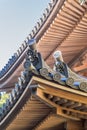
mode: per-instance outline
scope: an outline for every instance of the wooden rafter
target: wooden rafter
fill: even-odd
[[[84,64],[73,68],[73,69],[76,73],[81,72],[83,72],[87,70],[87,63],[84,63]]]

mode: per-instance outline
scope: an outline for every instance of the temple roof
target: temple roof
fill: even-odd
[[[64,123],[69,120],[71,121],[72,119],[77,122],[79,122],[79,124],[82,119],[87,119],[87,80],[84,78],[80,77],[69,69],[63,61],[59,58],[61,54],[61,52],[59,56],[57,51],[56,57],[58,61],[56,61],[57,63],[54,69],[52,69],[46,64],[41,55],[36,49],[35,45],[36,43],[32,44],[28,44],[29,49],[27,51],[25,60],[24,65],[24,69],[21,74],[18,81],[10,93],[10,96],[3,105],[0,109],[0,127],[1,129],[12,130],[25,130],[29,129],[33,130],[34,129],[36,130],[45,129],[49,130],[49,127],[51,130],[55,129],[59,129],[62,130],[64,127]],[[68,71],[68,75],[65,75],[67,74],[62,72]],[[52,120],[54,120],[51,125],[50,124]]]
[[[87,112],[86,114],[87,106],[87,100],[86,102],[87,95],[82,92],[77,91],[79,90],[74,90],[70,88],[67,88],[63,86],[53,83],[42,78],[37,78],[39,77],[34,76],[30,81],[25,89],[21,89],[21,93],[20,95],[20,91],[14,94],[13,101],[11,96],[12,104],[12,105],[8,107],[7,108],[4,112],[3,114],[4,114],[0,123],[0,128],[2,129],[6,127],[7,127],[6,130],[15,130],[34,129],[36,130],[45,129],[49,130],[49,127],[51,130],[58,129],[62,130],[67,119],[68,120],[74,120],[77,122],[81,120],[82,119],[86,119],[87,117]],[[6,112],[7,110],[8,112],[8,113]]]
[[[0,109],[0,129],[13,130],[23,130],[27,129],[42,130],[54,130],[58,129],[63,130],[65,126],[65,123],[69,121],[70,125],[75,120],[73,130],[75,125],[78,126],[79,130],[82,129],[83,120],[87,120],[87,78],[78,75],[77,73],[85,72],[82,70],[86,70],[86,53],[87,45],[86,41],[87,41],[86,31],[87,19],[86,17],[87,3],[86,1],[81,5],[78,0],[55,0],[52,2],[48,4],[50,5],[46,9],[39,21],[32,30],[32,31],[25,40],[21,47],[18,50],[12,57],[0,72],[0,91],[5,91],[10,92],[10,96],[3,105]],[[56,63],[53,57],[53,53],[57,50],[61,50],[63,56],[64,62],[60,61]],[[30,45],[30,40],[34,39],[37,40],[35,44]],[[67,124],[67,129],[71,127]],[[56,69],[53,69],[54,65]],[[37,45],[35,46],[32,45]]]

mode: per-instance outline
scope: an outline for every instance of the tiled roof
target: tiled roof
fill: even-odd
[[[26,54],[26,59],[24,65],[24,71],[21,72],[21,76],[18,78],[18,82],[15,85],[15,87],[10,94],[10,96],[8,100],[7,98],[5,105],[4,103],[1,109],[0,107],[0,117],[1,125],[3,124],[2,121],[5,120],[7,114],[11,112],[11,110],[14,114],[15,109],[14,111],[12,110],[15,106],[15,105],[22,97],[20,96],[23,96],[23,92],[24,94],[25,92],[28,99],[31,95],[31,91],[27,88],[29,88],[29,85],[31,81],[31,78],[34,76],[39,77],[45,79],[46,79],[51,82],[53,83],[53,82],[60,85],[62,86],[60,87],[64,86],[66,88],[71,88],[76,90],[85,92],[86,94],[87,90],[87,79],[85,79],[79,76],[73,72],[67,67],[67,70],[64,71],[68,71],[68,78],[67,76],[62,74],[61,71],[56,71],[52,69],[46,64],[41,55],[38,51],[37,53],[36,47],[35,49],[34,44],[37,44],[35,43],[30,46],[28,43],[28,48],[29,48]],[[21,102],[21,108],[23,104]],[[18,107],[18,103],[17,106],[15,107]],[[33,49],[33,50],[31,49],[32,47]],[[61,65],[60,68],[62,67]],[[35,86],[34,87],[35,89]]]

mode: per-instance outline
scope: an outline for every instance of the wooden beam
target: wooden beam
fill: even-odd
[[[69,120],[66,122],[66,127],[65,125],[66,129],[67,130],[84,130],[82,122],[83,121],[79,121]]]
[[[73,69],[76,73],[85,71],[86,69],[87,71],[87,63],[84,63],[84,64],[77,67],[74,67]]]
[[[71,67],[75,64],[73,63],[76,63],[82,55],[86,53],[87,47],[86,45],[85,48],[84,48],[76,55],[75,56],[68,64],[70,68]]]
[[[61,107],[57,104],[56,104],[53,102],[47,99],[44,95],[43,91],[41,89],[37,88],[36,94],[38,98],[40,98],[41,101],[42,99],[44,103],[49,105],[49,106],[53,108],[53,113],[63,117],[64,118],[66,118],[76,120],[81,120],[77,117],[75,117],[71,115],[69,115],[63,112],[64,110],[67,111],[68,111],[69,108],[65,108]],[[75,110],[74,110],[70,109],[70,113],[72,110],[73,114],[75,111]],[[76,110],[76,113],[77,112],[81,113],[78,111]],[[85,111],[84,114],[86,114]],[[83,115],[83,112],[82,113]]]
[[[73,107],[80,107],[81,105],[82,104],[78,102],[80,101],[79,98],[81,97],[78,98],[78,97],[74,99],[79,99],[78,100],[77,104],[73,103],[75,104],[69,104],[71,105],[67,108],[61,105],[60,107],[60,104],[56,104],[55,101],[58,99],[53,97],[57,96],[55,94],[58,94],[60,93],[60,95],[67,95],[59,92],[61,91],[58,90],[58,93],[57,92],[57,90],[55,90],[55,93],[51,87],[50,89],[50,93],[49,90],[47,88],[47,84],[45,89],[41,89],[38,87],[35,94],[39,99],[40,97],[40,101],[41,100],[45,103],[52,108],[53,108],[54,111],[53,112],[58,115],[63,116],[65,118],[77,120],[80,120],[80,117],[86,119],[87,113],[87,112],[81,111],[80,112],[78,108],[76,111]],[[48,97],[47,99],[45,95],[47,92],[47,94],[51,93],[52,95],[51,101]],[[75,96],[71,96],[73,98],[72,100],[72,102],[74,98],[73,97]],[[66,99],[64,96],[64,100],[65,101],[65,99]],[[65,104],[66,103],[67,104],[67,102],[66,102],[63,103]],[[68,95],[69,97],[69,94],[66,94]],[[42,86],[43,88],[43,85]],[[56,96],[53,96],[54,95]]]
[[[33,76],[32,79],[32,84],[34,81],[34,85],[36,83],[38,83],[40,88],[40,85],[43,89],[44,87],[44,92],[48,92],[48,94],[54,94],[54,96],[59,96],[59,94],[62,99],[63,96],[68,98],[69,100],[69,96],[71,100],[72,98],[74,101],[73,97],[71,97],[72,94],[75,98],[75,101],[80,99],[80,101],[84,102],[85,100],[87,103],[87,99],[84,97],[87,97],[87,94],[83,92],[76,90],[73,89],[66,86],[60,85],[57,83],[51,82],[45,79],[39,78],[35,76]],[[50,91],[51,88],[52,91]],[[63,95],[61,95],[62,92]],[[82,97],[84,99],[81,99]],[[58,93],[57,91],[58,89]],[[78,99],[77,98],[78,95]]]

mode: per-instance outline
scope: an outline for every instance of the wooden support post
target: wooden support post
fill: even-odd
[[[66,130],[84,130],[84,127],[82,122],[80,121],[68,120],[65,126]]]

